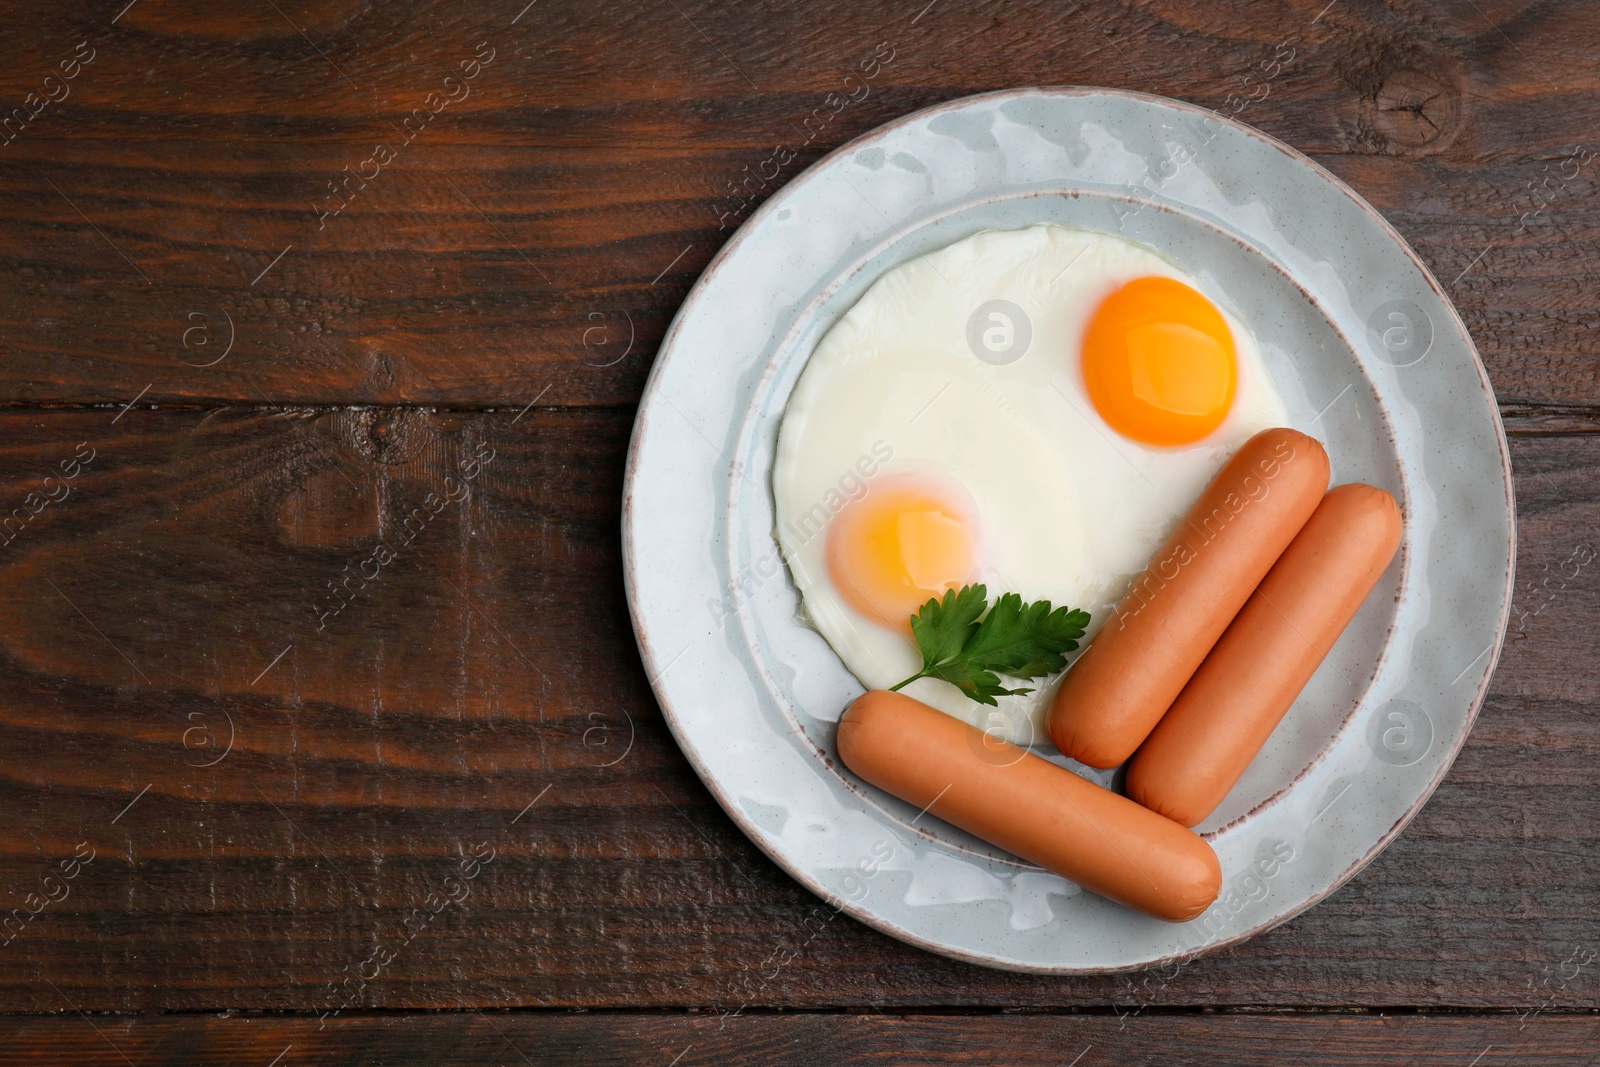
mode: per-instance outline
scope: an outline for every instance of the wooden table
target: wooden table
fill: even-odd
[[[6,6],[0,170],[0,897],[9,913],[0,962],[0,1060],[90,1064],[581,1063],[1029,1063],[1585,1064],[1600,1056],[1600,656],[1600,435],[1596,382],[1600,9],[1574,2],[1301,0],[1286,5],[915,0],[904,4],[358,0],[91,0]],[[635,651],[619,571],[620,478],[634,407],[664,329],[698,273],[752,208],[828,150],[907,111],[974,92],[1054,82],[1130,87],[1233,113],[1307,153],[1367,197],[1416,248],[1460,307],[1496,386],[1515,461],[1521,542],[1513,628],[1475,731],[1441,788],[1395,844],[1335,896],[1278,930],[1175,971],[1064,979],[986,971],[911,949],[833,912],[763,857],[712,801],[666,730]]]

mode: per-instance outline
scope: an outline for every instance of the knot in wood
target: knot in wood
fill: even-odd
[[[416,457],[432,435],[421,410],[409,408],[361,408],[351,412],[348,427],[349,436],[356,450],[373,462],[391,466],[404,464]]]
[[[1410,68],[1395,71],[1386,77],[1376,93],[1372,118],[1374,130],[1393,146],[1416,148],[1441,145],[1455,135],[1460,119],[1460,93],[1453,83],[1433,74]]]

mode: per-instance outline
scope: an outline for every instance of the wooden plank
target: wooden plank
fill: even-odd
[[[1592,1014],[1518,1017],[1514,1015],[1126,1015],[793,1014],[723,1017],[698,1014],[566,1013],[540,1012],[383,1016],[316,1020],[264,1017],[161,1016],[137,1018],[70,1016],[0,1019],[5,1063],[125,1067],[129,1063],[336,1067],[347,1064],[556,1065],[596,1063],[672,1067],[750,1063],[769,1065],[855,1064],[983,1067],[996,1063],[1028,1067],[1214,1067],[1218,1064],[1441,1067],[1588,1066],[1593,1060],[1600,1023]]]
[[[1588,637],[1600,622],[1600,573],[1577,549],[1600,544],[1600,438],[1524,436],[1513,441],[1522,519],[1518,622],[1477,729],[1442,787],[1399,841],[1348,886],[1298,920],[1176,974],[1044,980],[961,965],[900,944],[832,912],[766,859],[717,807],[669,736],[639,663],[618,578],[620,473],[631,419],[623,410],[533,410],[525,414],[398,411],[0,411],[0,577],[0,906],[22,925],[0,949],[0,1011],[327,1010],[486,1007],[1003,1007],[1359,1004],[1570,1009],[1595,1003],[1596,967],[1572,962],[1600,946],[1600,772],[1594,759],[1600,678]]]
[[[1592,297],[1597,281],[1593,99],[1600,10],[1580,4],[1466,6],[1439,18],[1314,0],[1266,9],[1238,0],[1199,9],[1168,3],[1056,5],[1025,0],[873,10],[840,0],[808,5],[693,3],[620,10],[565,0],[460,4],[285,1],[272,8],[169,0],[134,4],[50,5],[0,26],[0,44],[14,60],[0,82],[7,110],[46,88],[67,94],[0,138],[0,401],[32,403],[357,402],[507,407],[633,403],[675,308],[737,222],[827,150],[918,107],[980,91],[1030,84],[1089,83],[1165,94],[1237,115],[1307,152],[1376,204],[1448,285],[1505,401],[1535,405],[1588,403],[1596,388]],[[442,80],[478,55],[480,42],[493,53],[469,83]],[[860,65],[882,43],[894,57],[862,82]],[[768,162],[779,144],[795,157],[774,175]],[[92,59],[60,83],[81,42]]]

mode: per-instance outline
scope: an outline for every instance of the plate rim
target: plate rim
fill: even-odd
[[[631,625],[650,687],[674,741],[708,791],[745,836],[784,872],[833,908],[882,933],[935,954],[984,967],[1016,973],[1067,976],[1127,973],[1197,959],[1264,934],[1299,916],[1341,888],[1393,842],[1434,794],[1466,744],[1487,695],[1505,644],[1514,597],[1518,542],[1515,488],[1508,441],[1497,398],[1477,346],[1454,303],[1423,260],[1393,225],[1352,186],[1300,150],[1257,128],[1188,101],[1130,89],[1082,85],[1045,85],[1002,89],[960,96],[911,111],[862,133],[822,155],[765,200],[722,245],[696,279],[659,344],[639,397],[625,459],[621,516],[623,581]],[[707,291],[711,280],[745,240],[801,186],[815,180],[825,165],[865,147],[904,126],[987,101],[1028,97],[1069,98],[1106,97],[1129,99],[1184,111],[1222,123],[1308,167],[1378,225],[1415,267],[1439,301],[1466,348],[1488,406],[1504,484],[1509,564],[1487,668],[1471,697],[1460,737],[1416,799],[1361,855],[1318,892],[1271,921],[1192,948],[1125,965],[1083,967],[1033,964],[977,953],[935,940],[896,924],[830,892],[808,872],[794,867],[765,842],[758,826],[725,792],[688,742],[678,715],[657,683],[665,671],[645,630],[637,604],[633,500],[641,447],[650,409],[680,331]]]

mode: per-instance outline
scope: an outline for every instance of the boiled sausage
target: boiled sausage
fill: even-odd
[[[1109,769],[1125,761],[1149,734],[1255,588],[1317,506],[1327,489],[1329,465],[1323,446],[1309,436],[1287,428],[1271,428],[1254,435],[1220,471],[1062,680],[1048,715],[1049,734],[1061,752],[1090,766]]]
[[[837,746],[842,762],[860,777],[924,811],[1108,898],[1167,921],[1186,921],[1202,913],[1217,897],[1221,882],[1220,864],[1210,846],[1195,833],[1125,798],[900,693],[873,690],[854,701],[837,726]]]
[[[1232,788],[1320,664],[1387,567],[1399,544],[1402,528],[1400,512],[1389,493],[1371,486],[1351,483],[1332,489],[1257,588],[1130,763],[1126,780],[1127,793],[1142,804],[1190,827],[1207,817]]]

